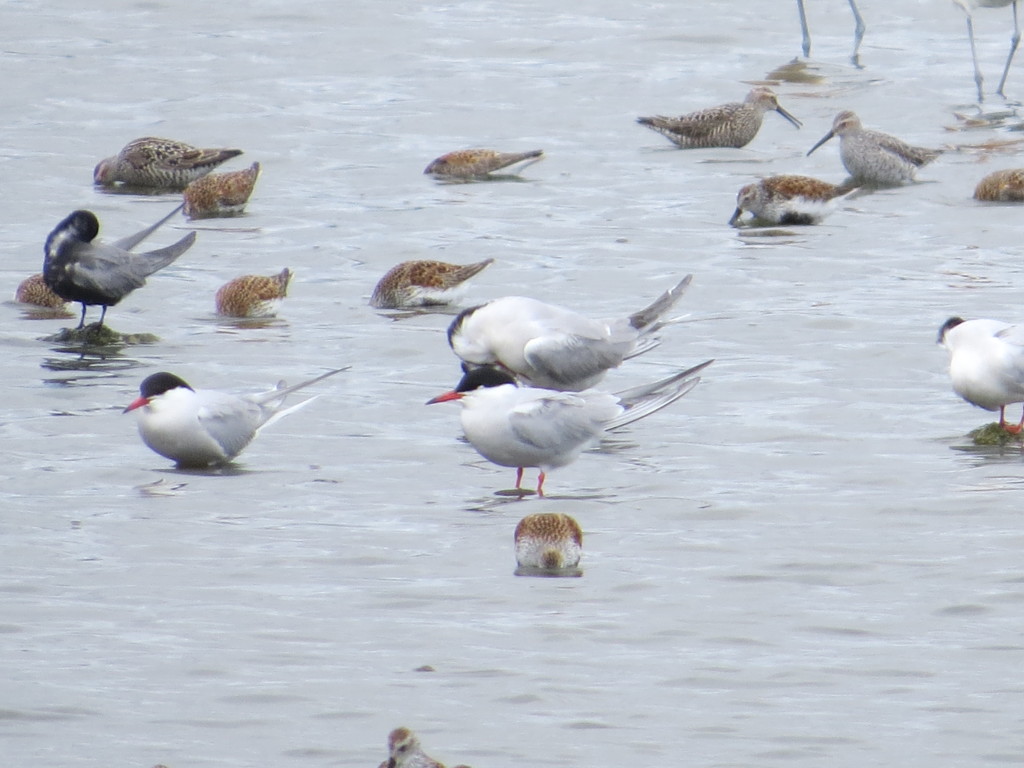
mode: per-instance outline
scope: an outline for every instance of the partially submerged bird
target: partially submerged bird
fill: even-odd
[[[242,213],[252,193],[260,172],[260,164],[255,162],[247,169],[218,173],[210,173],[191,182],[184,190],[184,215],[190,219],[225,217],[236,216]]]
[[[527,160],[536,162],[543,157],[543,150],[535,150],[520,152],[502,152],[490,149],[465,149],[449,152],[435,159],[425,169],[423,173],[441,179],[462,180],[483,179],[494,172]],[[521,172],[526,166],[524,165],[515,172]]]
[[[668,322],[660,320],[678,301],[691,281],[693,275],[688,275],[644,309],[627,317],[604,320],[593,320],[566,308],[523,297],[506,297],[463,310],[450,325],[447,333],[449,344],[457,356],[471,366],[499,365],[522,381],[535,387],[559,390],[584,390],[597,384],[608,371],[630,358],[652,349],[659,343],[654,334]]]
[[[807,225],[819,223],[830,211],[832,200],[856,189],[855,185],[834,185],[811,177],[796,175],[777,175],[743,186],[737,196],[737,206],[728,224],[736,226],[744,212],[750,212],[754,221],[775,225]]]
[[[654,116],[637,118],[637,122],[659,132],[682,149],[720,147],[743,147],[755,137],[762,125],[764,114],[768,111],[776,111],[796,127],[800,128],[803,123],[779,105],[776,94],[770,88],[758,86],[752,89],[743,102],[728,103],[677,117]]]
[[[844,166],[854,180],[863,184],[884,185],[897,185],[914,180],[917,170],[937,158],[943,151],[910,145],[888,134],[876,131],[864,129],[858,116],[853,111],[845,110],[836,115],[831,130],[808,151],[807,156],[835,136],[840,137],[840,154]]]
[[[94,184],[102,186],[112,186],[120,182],[129,186],[174,190],[182,190],[191,182],[205,175],[227,160],[242,154],[242,150],[221,148],[199,148],[174,140],[152,137],[143,137],[129,142],[118,154],[100,161],[94,169]]]
[[[255,275],[247,275],[235,278],[219,288],[215,296],[216,313],[226,316],[242,318],[269,317],[274,315],[283,298],[287,295],[287,289],[293,274],[287,267],[279,273],[271,276]]]
[[[231,461],[250,443],[260,430],[311,402],[315,396],[287,408],[283,405],[287,396],[346,369],[342,368],[330,371],[307,381],[291,386],[280,384],[277,388],[259,394],[236,395],[214,390],[196,390],[179,377],[169,372],[155,373],[144,379],[140,386],[140,395],[125,408],[124,412],[137,411],[139,432],[144,443],[156,453],[174,461],[180,469],[223,465]]]
[[[985,176],[977,185],[974,192],[974,198],[980,201],[999,202],[1024,202],[1024,169],[1007,169],[993,172]]]
[[[699,383],[698,373],[714,361],[710,360],[656,382],[613,394],[592,390],[580,392],[558,392],[530,387],[519,387],[508,372],[491,366],[469,369],[453,390],[429,400],[428,404],[458,400],[462,404],[461,421],[465,437],[484,458],[498,465],[517,468],[516,490],[520,490],[525,467],[538,467],[539,473],[536,491],[541,497],[547,472],[574,462],[583,450],[593,446],[608,432],[632,423],[661,409],[681,398]]]
[[[144,285],[146,277],[168,265],[191,247],[197,235],[192,231],[171,246],[138,254],[129,252],[181,209],[180,205],[156,223],[132,235],[109,244],[93,243],[99,231],[99,221],[91,211],[76,210],[65,218],[48,236],[45,244],[43,275],[46,283],[59,297],[83,304],[79,329],[84,326],[87,305],[102,305],[102,312],[98,326],[102,326],[107,307],[115,305],[132,291]]]
[[[42,273],[36,273],[23,280],[16,288],[15,301],[49,309],[63,309],[69,301],[58,296],[47,286]]]
[[[374,308],[385,309],[412,308],[453,303],[463,291],[464,283],[495,261],[490,258],[473,264],[458,265],[432,260],[418,260],[402,262],[391,269],[377,283],[369,302]]]
[[[1010,404],[1024,402],[1024,327],[990,319],[965,320],[959,317],[951,317],[940,327],[938,341],[950,354],[949,374],[954,392],[969,403],[989,411],[999,410],[999,426],[1012,434],[1019,434],[1024,426],[1024,415],[1018,425],[1008,424],[1005,419],[1005,407]]]
[[[545,574],[550,575],[581,575],[578,566],[582,552],[583,533],[578,522],[569,515],[561,513],[537,513],[526,516],[519,521],[514,532],[515,553],[518,566],[517,575]]]
[[[417,737],[409,728],[399,727],[390,732],[388,739],[389,758],[380,764],[379,768],[445,768],[445,766],[424,753]],[[453,768],[469,768],[464,765],[460,765]]]

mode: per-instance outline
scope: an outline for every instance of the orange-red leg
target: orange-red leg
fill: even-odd
[[[1000,406],[1000,426],[1009,433],[1015,435],[1020,434],[1024,428],[1024,415],[1022,415],[1021,421],[1016,425],[1007,424],[1005,420],[1005,406]]]
[[[539,471],[539,475],[537,488],[537,492],[539,497],[544,497],[543,486],[546,476],[543,471]]]

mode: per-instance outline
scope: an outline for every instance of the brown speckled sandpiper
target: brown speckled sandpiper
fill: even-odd
[[[235,216],[242,213],[251,195],[260,172],[260,163],[254,162],[248,169],[219,173],[211,173],[193,181],[184,189],[184,215],[191,219],[210,218]]]
[[[280,302],[285,296],[292,274],[290,269],[286,268],[274,276],[248,275],[235,278],[218,289],[215,299],[217,313],[226,316],[243,318],[270,317],[274,315]]]
[[[514,535],[516,560],[521,573],[544,572],[555,575],[572,571],[572,575],[581,575],[577,567],[581,558],[583,533],[578,523],[572,516],[561,513],[535,513],[522,518],[516,527]]]
[[[389,758],[380,764],[379,768],[445,768],[445,766],[424,753],[417,737],[409,728],[399,727],[390,732],[388,739]],[[464,765],[458,765],[453,768],[469,768]]]
[[[202,149],[174,140],[152,137],[144,137],[131,141],[116,155],[102,160],[94,169],[94,184],[102,186],[111,186],[119,182],[130,186],[174,190],[184,189],[191,182],[205,175],[227,160],[242,154],[242,150],[217,148]]]
[[[382,309],[392,309],[451,304],[462,292],[464,283],[492,263],[493,258],[467,265],[458,265],[432,260],[418,260],[402,262],[387,272],[376,285],[370,300],[370,306]]]
[[[845,110],[836,115],[831,130],[807,152],[808,156],[834,136],[840,136],[840,154],[844,166],[854,180],[866,184],[888,186],[913,181],[919,168],[931,162],[941,154],[942,150],[929,149],[910,145],[888,134],[876,131],[864,129],[858,116],[853,111]]]
[[[768,87],[755,87],[748,94],[743,102],[728,103],[677,117],[654,116],[637,118],[637,122],[662,134],[679,147],[685,149],[719,147],[743,147],[755,137],[762,124],[764,114],[768,111],[776,111],[798,128],[803,124],[779,104],[776,94]]]
[[[779,175],[766,178],[742,187],[737,196],[737,206],[728,224],[735,227],[744,212],[749,212],[755,222],[774,225],[807,225],[819,223],[831,210],[831,201],[855,188],[853,184],[835,185],[810,177],[798,175]]]
[[[1024,169],[1006,169],[991,173],[984,177],[977,185],[974,192],[974,198],[980,201],[1001,202],[1024,202]]]
[[[52,309],[64,309],[69,302],[57,295],[45,282],[42,273],[37,273],[23,280],[16,288],[15,301],[26,304]]]
[[[490,149],[464,149],[450,152],[435,159],[425,168],[424,173],[440,179],[462,180],[483,179],[494,172],[527,160],[537,161],[543,157],[543,150],[536,150],[521,152],[502,152]],[[526,165],[516,171],[521,172]]]

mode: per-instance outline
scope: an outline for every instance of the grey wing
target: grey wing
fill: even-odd
[[[254,437],[256,432],[273,412],[246,398],[224,395],[211,399],[203,404],[198,413],[198,420],[207,433],[221,446],[228,457],[232,458],[242,451]],[[203,393],[209,395],[215,393]]]
[[[172,245],[163,248],[134,255],[131,262],[132,268],[138,276],[143,277],[150,275],[171,263],[192,246],[196,238],[196,232],[191,232]]]
[[[531,340],[524,347],[524,357],[531,367],[556,382],[568,385],[599,375],[621,363],[633,345],[630,341],[612,342],[602,338],[598,339],[577,334],[552,334]]]
[[[1015,346],[1024,348],[1024,326],[1018,325],[1010,325],[993,334],[995,337]]]
[[[77,285],[85,289],[89,289],[102,293],[125,294],[145,284],[144,275],[138,275],[132,268],[131,261],[134,257],[127,252],[112,246],[97,244],[82,244],[75,248],[73,260],[69,263],[68,270]]]
[[[592,417],[586,398],[566,393],[554,393],[515,407],[509,414],[509,422],[513,432],[520,440],[536,448],[546,450],[568,451],[599,436],[603,430],[603,424]]]
[[[114,242],[112,246],[126,250],[130,250],[147,238],[156,230],[176,214],[183,208],[184,202],[154,224],[141,230],[134,234],[120,239]]]

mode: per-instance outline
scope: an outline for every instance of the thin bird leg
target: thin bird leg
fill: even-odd
[[[974,78],[977,89],[979,103],[983,102],[984,98],[983,93],[983,77],[977,59],[972,17],[970,10],[965,7],[966,19],[972,58],[975,73]]]
[[[516,481],[515,490],[521,490],[521,484],[524,471],[524,467],[518,467],[516,474]]]
[[[1011,41],[1011,46],[1000,82],[996,93],[1006,99],[1004,88],[1012,61],[1020,43],[1021,37],[1018,14],[1018,0],[1013,0],[1012,6],[1014,21],[1014,32]]]
[[[87,306],[83,301],[82,306],[82,311],[80,321],[78,328],[79,329],[83,328],[85,323],[85,319]]]
[[[539,497],[544,497],[543,486],[546,476],[543,471],[539,471],[538,483],[537,488],[537,493]]]
[[[863,39],[866,29],[866,25],[854,0],[849,0],[849,4],[853,13],[855,20],[855,28],[854,49],[851,58],[851,62],[855,67],[861,68],[859,57],[859,49]]]
[[[107,305],[102,305],[101,316],[99,323],[98,322],[98,327],[102,327],[107,309]]]
[[[802,48],[804,57],[809,59],[811,47],[811,41],[808,28],[805,9],[803,0],[797,0],[802,36]]]

